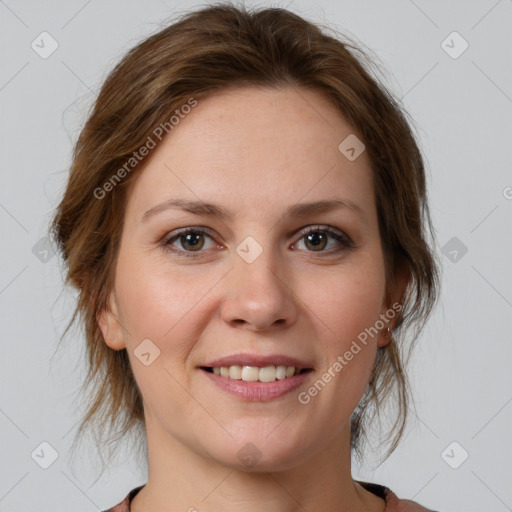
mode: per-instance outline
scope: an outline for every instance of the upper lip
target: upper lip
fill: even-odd
[[[292,366],[298,369],[313,369],[311,364],[303,360],[293,357],[281,354],[265,355],[250,354],[246,353],[242,353],[223,357],[210,361],[203,365],[205,367],[227,367],[235,365],[244,366],[255,366],[259,367],[284,365],[285,366]]]

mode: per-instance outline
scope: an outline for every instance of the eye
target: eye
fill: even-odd
[[[354,247],[353,241],[344,233],[334,229],[329,226],[323,226],[318,225],[314,226],[310,226],[301,232],[301,238],[298,243],[303,241],[309,253],[310,252],[327,252],[330,254],[337,253],[345,249]],[[329,238],[334,239],[338,244],[334,243],[334,250],[324,251],[328,244]]]
[[[204,252],[200,250],[205,247],[205,242],[204,237],[209,238],[212,242],[209,246],[206,243],[206,249],[212,248],[215,244],[211,236],[207,234],[206,230],[202,228],[190,227],[191,228],[186,228],[178,232],[168,239],[164,240],[163,244],[165,248],[181,255],[188,257],[195,257],[195,253]],[[173,243],[177,242],[181,248],[177,248]]]
[[[300,238],[296,245],[304,241],[307,252],[311,252],[326,253],[326,255],[335,254],[347,249],[354,247],[354,243],[346,234],[341,231],[336,230],[329,226],[314,225],[308,227],[300,233]],[[178,231],[168,238],[163,240],[162,244],[164,248],[180,256],[191,257],[199,257],[200,253],[219,245],[215,243],[212,237],[205,228],[197,227],[189,227]],[[336,241],[329,247],[329,239]],[[204,240],[209,239],[210,245]]]

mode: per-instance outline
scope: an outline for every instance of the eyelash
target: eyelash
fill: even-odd
[[[342,247],[335,250],[325,251],[306,251],[314,253],[316,252],[330,255],[337,254],[344,250],[354,248],[355,245],[351,239],[345,233],[335,230],[329,226],[316,225],[312,226],[309,226],[300,233],[300,237],[298,241],[300,241],[310,234],[315,233],[321,233],[329,235],[340,243]],[[173,236],[165,238],[162,242],[163,248],[179,256],[194,258],[200,257],[204,251],[189,251],[173,248],[171,244],[175,241],[191,233],[205,235],[213,239],[206,229],[198,227],[189,227],[178,231]]]

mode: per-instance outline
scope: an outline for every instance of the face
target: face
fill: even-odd
[[[378,347],[387,343],[383,328],[375,335],[375,327],[390,326],[390,303],[385,301],[386,280],[370,163],[365,151],[351,161],[337,148],[348,135],[359,135],[320,93],[304,89],[235,89],[203,99],[175,128],[158,148],[132,188],[128,198],[110,309],[101,315],[100,326],[108,345],[115,350],[126,348],[143,398],[148,436],[157,437],[161,446],[179,444],[184,450],[231,467],[247,467],[247,455],[258,458],[258,470],[290,468],[328,449],[350,426],[350,418],[368,383]],[[295,367],[296,376],[283,378],[283,367]],[[330,202],[323,206],[311,207],[310,203]],[[240,380],[239,367],[248,366]],[[258,378],[268,382],[244,380]]]

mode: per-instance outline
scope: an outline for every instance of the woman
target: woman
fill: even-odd
[[[146,435],[149,476],[147,484],[135,489],[109,512],[269,510],[427,511],[420,504],[400,499],[386,486],[351,479],[351,454],[362,458],[368,424],[381,410],[383,400],[396,392],[399,405],[387,456],[395,449],[404,430],[408,400],[402,348],[412,346],[433,307],[438,292],[438,274],[430,240],[432,236],[422,158],[405,116],[390,94],[364,69],[362,52],[283,8],[249,12],[227,5],[215,5],[190,14],[139,44],[124,57],[107,79],[76,145],[70,178],[52,228],[68,268],[68,281],[80,291],[77,313],[84,322],[90,369],[88,380],[97,386],[80,430],[92,424],[102,435],[108,425],[122,435],[142,424]]]

